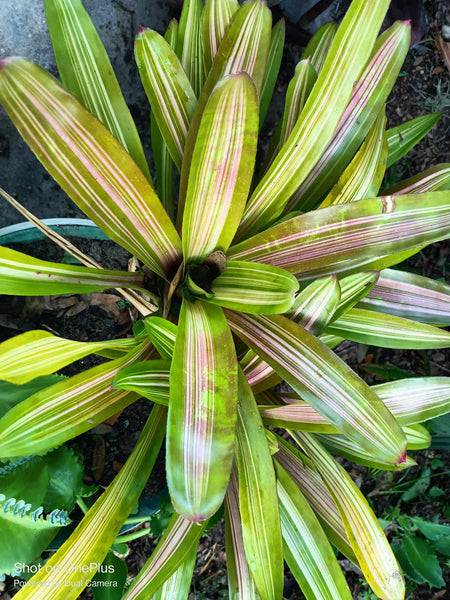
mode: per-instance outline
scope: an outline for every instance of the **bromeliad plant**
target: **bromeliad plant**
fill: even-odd
[[[403,579],[384,533],[363,495],[332,453],[378,469],[399,470],[415,463],[405,452],[430,443],[421,422],[449,411],[450,378],[415,378],[369,387],[331,350],[343,339],[392,348],[440,348],[449,346],[450,290],[447,285],[389,268],[428,244],[450,237],[450,166],[445,163],[379,194],[385,170],[429,131],[439,115],[425,116],[386,132],[384,106],[409,47],[409,23],[399,21],[377,38],[389,0],[354,0],[341,25],[321,28],[299,63],[287,93],[285,110],[262,168],[254,170],[258,133],[264,120],[281,60],[284,36],[283,22],[274,26],[265,1],[186,0],[179,25],[172,21],[164,38],[150,29],[140,29],[134,52],[152,112],[151,129],[158,195],[155,191],[138,135],[98,36],[80,0],[44,0],[62,85],[42,68],[24,59],[3,58],[0,69],[0,100],[31,149],[69,196],[107,235],[137,257],[143,267],[137,272],[106,271],[66,244],[87,266],[69,266],[42,261],[3,247],[0,252],[0,293],[24,295],[79,293],[116,287],[143,313],[131,339],[84,343],[62,339],[42,331],[24,333],[1,344],[0,378],[21,385],[93,352],[111,360],[44,389],[10,408],[0,420],[0,456],[6,461],[33,454],[39,455],[94,426],[143,396],[155,402],[150,418],[125,466],[29,588],[23,588],[16,598],[75,598],[93,575],[78,569],[57,574],[54,565],[101,563],[144,487],[167,431],[165,468],[174,514],[158,546],[124,596],[128,599],[188,597],[198,539],[212,516],[225,504],[226,546],[231,598],[282,600],[284,558],[308,599],[352,598],[331,544],[359,566],[376,595],[385,600],[404,598]],[[174,166],[181,173],[177,207],[173,182]],[[284,379],[293,391],[273,392],[273,386]],[[283,427],[290,436],[276,436],[271,427]]]

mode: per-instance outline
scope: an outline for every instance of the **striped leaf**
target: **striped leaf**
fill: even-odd
[[[320,473],[329,492],[339,509],[347,534],[364,575],[374,593],[383,600],[403,600],[405,591],[403,578],[389,544],[377,519],[364,496],[345,470],[317,441],[311,434],[301,433],[291,434],[296,442],[304,449]]]
[[[389,150],[389,154],[387,164],[387,169],[409,152],[420,140],[424,138],[439,120],[443,113],[430,113],[408,121],[396,127],[392,128],[387,131],[387,139]]]
[[[152,597],[158,590],[177,570],[184,562],[190,558],[195,548],[209,521],[199,524],[189,521],[175,512],[164,534],[153,553],[132,583],[122,600],[146,600]]]
[[[63,86],[73,93],[87,109],[103,123],[129,153],[151,184],[151,176],[137,130],[121,91],[103,44],[89,16],[80,0],[44,0],[47,22],[60,78]]]
[[[327,332],[361,343],[388,348],[429,349],[450,348],[450,333],[442,329],[400,317],[359,308],[352,308],[342,315],[328,327]]]
[[[253,350],[263,359],[312,406],[349,438],[359,442],[363,447],[385,462],[395,464],[403,462],[405,453],[405,439],[397,423],[381,401],[353,371],[319,340],[297,324],[280,315],[263,316],[259,315],[247,315],[226,310],[226,316],[234,332]]]
[[[284,20],[282,19],[276,23],[272,29],[267,66],[263,85],[260,96],[260,115],[259,122],[261,128],[267,114],[274,90],[281,64],[284,46],[286,29]]]
[[[166,319],[160,317],[152,316],[145,319],[144,324],[148,335],[153,344],[163,359],[171,359],[174,351],[177,331],[177,325],[174,324]]]
[[[195,543],[190,554],[171,576],[170,576],[153,596],[151,600],[186,600],[188,599],[197,553],[197,548]]]
[[[431,444],[431,435],[427,428],[419,424],[412,425],[403,427],[404,432],[406,437],[409,450],[416,450],[429,448]]]
[[[122,367],[149,356],[149,345],[145,344],[121,358],[92,368],[35,393],[8,411],[0,420],[0,456],[4,458],[40,454],[92,428],[123,409],[137,399],[137,395],[128,391],[111,389],[112,379]]]
[[[277,406],[270,406],[265,404],[268,392],[264,392],[260,401],[262,405],[258,406],[261,417],[265,425],[274,427],[289,428],[300,431],[307,431],[313,433],[319,433],[330,434],[339,433],[339,429],[330,423],[326,418],[321,415],[306,402],[293,402],[285,405]]]
[[[320,205],[319,208],[356,201],[361,199],[375,197],[378,193],[385,174],[388,149],[385,132],[386,119],[385,114],[385,108],[383,108],[373,125],[360,149],[340,178],[338,182]]]
[[[271,31],[272,16],[264,0],[252,0],[243,4],[235,14],[225,34],[205,83],[199,99],[199,103],[191,124],[186,144],[185,153],[181,175],[177,221],[177,228],[181,230],[192,157],[203,112],[211,94],[217,83],[225,76],[245,72],[251,77],[259,94],[261,90],[267,62]]]
[[[136,392],[139,396],[144,397],[156,403],[165,405],[169,405],[169,386],[170,364],[170,360],[150,360],[152,361],[136,362],[121,369],[114,378],[112,384],[115,389],[126,390]]]
[[[161,446],[164,435],[166,411],[164,407],[155,406],[132,453],[119,473],[101,496],[93,505],[67,540],[46,562],[47,568],[39,570],[33,577],[30,584],[22,588],[15,596],[20,600],[48,600],[50,586],[52,600],[75,600],[94,575],[91,565],[102,563],[125,520],[134,508],[149,477]],[[68,570],[60,565],[73,565],[79,567]]]
[[[202,20],[203,4],[202,0],[184,0],[180,21],[177,43],[177,55],[181,62],[182,66],[190,81],[195,94],[198,98],[200,94],[205,80],[205,71],[203,47],[202,32]]]
[[[278,435],[279,450],[276,456],[277,463],[281,464],[298,487],[315,513],[325,533],[334,546],[355,564],[359,565],[350,543],[338,509],[326,487],[320,475],[314,467],[312,462],[289,443]]]
[[[129,338],[96,342],[79,342],[58,337],[49,332],[41,330],[34,330],[15,336],[0,344],[0,380],[8,381],[20,385],[28,382],[37,377],[51,374],[76,361],[90,354],[96,354],[104,350],[117,350],[120,355],[136,347],[137,342],[136,338]]]
[[[410,28],[408,22],[397,22],[378,38],[369,62],[354,87],[350,101],[326,148],[305,180],[293,194],[286,207],[285,212],[296,210],[308,211],[317,206],[341,175],[357,151],[383,106],[397,78],[409,48],[410,38]]]
[[[172,265],[180,258],[181,242],[168,216],[146,178],[140,171],[132,159],[112,134],[49,74],[38,66],[24,59],[3,59],[0,65],[0,100],[12,120],[27,143],[45,167],[71,198],[108,236],[128,250],[141,260],[152,270],[164,277]]]
[[[307,600],[315,600],[319,598],[325,600],[351,600],[352,596],[348,587],[343,573],[338,563],[334,552],[316,516],[303,495],[284,469],[276,462],[277,487],[285,558],[290,570],[294,576]]]
[[[428,169],[421,173],[412,177],[402,181],[388,189],[383,191],[383,195],[398,195],[420,193],[431,191],[446,190],[450,189],[450,163],[442,163]]]
[[[328,207],[319,211],[313,211],[271,228],[231,248],[227,255],[230,259],[255,261],[280,267],[296,274],[298,279],[309,279],[333,273],[347,273],[364,268],[371,271],[375,259],[385,258],[388,266],[390,257],[395,262],[399,260],[398,253],[450,237],[450,192],[443,191],[423,194],[368,199],[342,205]]]
[[[226,270],[214,280],[211,288],[213,295],[207,302],[228,308],[250,313],[270,314],[284,312],[291,307],[294,301],[294,295],[298,288],[298,282],[292,275],[282,270],[271,266],[248,262],[228,261]]]
[[[142,28],[136,38],[135,47],[135,56],[143,85],[150,103],[152,113],[171,156],[180,171],[188,129],[197,105],[197,99],[187,76],[174,51],[166,40],[156,32],[149,29]]]
[[[338,24],[335,22],[330,22],[321,26],[316,32],[308,43],[301,57],[301,60],[310,59],[312,66],[317,73],[320,73],[325,63],[326,58],[330,49],[331,45],[338,30]]]
[[[379,280],[366,297],[359,302],[358,307],[411,319],[419,322],[446,326],[450,325],[450,286],[445,283],[410,273],[391,269],[386,269],[381,272]]]
[[[261,419],[256,408],[255,399],[242,371],[239,371],[239,391],[238,418],[236,438],[236,455],[239,477],[239,504],[242,522],[243,543],[250,570],[262,600],[281,600],[283,587],[283,553],[275,474],[270,451]]]
[[[185,260],[189,262],[200,262],[216,250],[226,251],[232,241],[245,205],[251,181],[256,153],[258,124],[258,101],[255,87],[247,74],[242,73],[224,78],[216,85],[204,110],[193,154],[182,227],[183,251]]]
[[[206,0],[202,15],[202,32],[204,60],[206,75],[208,74],[220,45],[234,15],[239,8],[238,0]]]
[[[288,140],[279,153],[247,203],[237,236],[238,240],[248,237],[280,216],[290,197],[305,179],[329,143],[351,96],[353,85],[370,55],[379,28],[389,5],[388,0],[354,0],[339,28],[323,68],[299,118]]]
[[[116,287],[129,287],[145,290],[143,274],[129,272],[115,271],[43,261],[4,247],[0,247],[0,294],[36,296],[45,295],[56,295],[70,293],[86,293]]]
[[[227,561],[227,570],[230,600],[259,600],[259,596],[255,588],[255,584],[249,568],[244,548],[241,518],[239,507],[239,488],[237,475],[235,467],[233,467],[225,498],[225,545]]]
[[[366,297],[379,279],[379,273],[376,271],[364,271],[342,278],[339,283],[341,292],[338,306],[333,315],[333,319],[337,318],[355,305],[360,300]]]
[[[182,306],[170,375],[170,396],[167,438],[167,478],[172,501],[177,512],[194,521],[201,521],[214,514],[223,501],[231,468],[234,448],[237,398],[237,364],[232,336],[220,307],[204,304],[198,301],[194,303],[184,301]]]

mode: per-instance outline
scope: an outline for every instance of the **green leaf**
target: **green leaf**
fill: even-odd
[[[103,123],[126,149],[151,184],[151,176],[137,130],[123,96],[102,42],[89,16],[80,0],[44,0],[45,10],[57,66],[63,86],[73,93],[87,109]]]
[[[281,64],[284,46],[286,29],[284,20],[282,19],[276,23],[272,29],[267,66],[263,85],[260,96],[260,112],[259,123],[261,128],[267,114],[274,90]]]
[[[302,60],[310,59],[311,64],[317,73],[320,73],[321,69],[322,69],[334,38],[338,30],[338,24],[335,22],[329,22],[321,26],[315,33],[307,45],[301,57]]]
[[[273,227],[237,245],[231,247],[227,255],[229,259],[255,261],[280,267],[296,274],[299,280],[308,279],[334,273],[349,273],[363,269],[372,271],[374,259],[386,258],[386,262],[393,264],[399,260],[398,253],[450,237],[450,192],[442,191],[401,196],[367,199],[310,212]]]
[[[280,519],[278,505],[275,473],[270,452],[261,419],[256,408],[255,399],[242,371],[239,371],[239,393],[236,455],[239,477],[239,504],[242,521],[242,532],[244,548],[250,571],[262,600],[281,599],[283,586],[283,556]]]
[[[450,542],[450,525],[443,525],[429,521],[419,517],[410,517],[412,522],[425,537],[430,540],[435,541],[444,538],[449,538]]]
[[[114,390],[111,386],[113,378],[121,368],[137,360],[141,360],[147,357],[149,353],[148,344],[144,344],[123,357],[92,368],[35,393],[9,410],[0,420],[0,457],[15,457],[42,453],[92,428],[123,409],[138,398],[135,394],[121,390]]]
[[[193,303],[183,300],[170,375],[170,395],[167,436],[167,479],[173,505],[178,512],[193,521],[202,521],[216,512],[223,500],[231,469],[234,449],[237,396],[237,365],[233,339],[225,318],[220,308],[197,301]]]
[[[362,271],[342,278],[339,282],[341,294],[340,295],[340,300],[337,308],[332,316],[333,321],[341,315],[351,308],[360,300],[366,297],[376,284],[379,278],[379,273],[376,271]]]
[[[415,536],[405,536],[402,540],[402,547],[405,553],[399,557],[402,568],[404,563],[400,558],[406,559],[412,568],[419,576],[424,581],[428,583],[433,587],[442,588],[446,585],[442,576],[442,572],[436,554],[430,545],[422,538]],[[408,575],[408,568],[405,564],[405,571]]]
[[[223,38],[235,13],[239,8],[238,0],[206,0],[202,15],[202,32],[204,59],[206,75],[208,74]]]
[[[173,355],[178,327],[173,323],[160,317],[150,316],[145,319],[144,323],[148,336],[163,359],[171,359]]]
[[[334,552],[314,513],[305,498],[287,473],[279,464],[276,463],[277,485],[285,559],[307,600],[315,600],[319,598],[326,600],[338,600],[342,599],[351,600],[352,596],[348,587],[343,573],[338,563]]]
[[[395,195],[417,193],[422,193],[428,191],[446,190],[450,189],[450,163],[441,163],[405,180],[402,181],[386,190],[383,191],[383,195]]]
[[[258,124],[257,96],[255,87],[247,74],[243,73],[222,78],[213,90],[203,113],[193,153],[182,226],[183,251],[186,262],[200,262],[216,250],[226,252],[234,236],[245,205],[251,181],[256,153]],[[211,202],[213,196],[215,201]]]
[[[132,391],[156,403],[167,406],[169,403],[169,386],[170,364],[170,360],[152,360],[143,362],[136,362],[121,369],[119,371],[114,378],[112,384],[114,388],[119,389]]]
[[[213,296],[206,301],[228,308],[250,313],[269,314],[280,313],[285,311],[293,305],[294,295],[298,288],[298,281],[287,272],[272,266],[248,262],[228,261],[226,271],[214,279],[211,289]]]
[[[110,550],[104,559],[101,567],[92,580],[91,589],[95,600],[121,600],[128,573],[128,569],[125,561],[117,556]]]
[[[259,315],[251,316],[226,310],[226,316],[234,332],[253,350],[263,359],[312,406],[349,438],[359,443],[376,457],[384,462],[395,464],[403,462],[405,453],[405,439],[397,423],[383,403],[357,375],[326,346],[300,326],[280,315],[264,316]]]
[[[58,375],[47,375],[35,379],[26,384],[18,385],[4,381],[0,381],[0,417],[3,417],[9,410],[35,393],[56,383],[65,379],[65,377]]]
[[[141,29],[136,38],[135,47],[135,56],[143,85],[150,103],[152,113],[170,154],[178,169],[181,170],[181,166],[186,138],[190,123],[197,106],[197,99],[187,76],[175,52],[164,38],[156,32],[149,29]]]
[[[67,365],[88,355],[107,349],[115,349],[132,350],[137,346],[136,338],[127,338],[115,340],[107,340],[99,342],[79,342],[58,337],[46,331],[38,330],[33,330],[11,338],[0,344],[0,379],[17,384],[27,383],[40,376],[48,375],[63,368]]]
[[[152,597],[158,590],[177,570],[183,563],[191,557],[194,550],[197,546],[199,540],[206,528],[208,521],[198,524],[188,520],[179,515],[175,512],[164,534],[153,553],[135,579],[122,600],[146,600]]]
[[[406,154],[431,130],[441,117],[443,113],[430,113],[408,121],[396,127],[392,128],[387,131],[387,139],[389,150],[389,154],[387,164],[387,169],[391,166]]]
[[[48,471],[49,477],[48,489],[42,503],[48,511],[56,508],[65,510],[69,512],[73,510],[83,484],[83,467],[74,453],[72,449],[63,445],[46,454],[43,459]]]
[[[414,424],[416,425],[403,426],[403,430],[405,434],[407,441],[407,446],[408,450],[417,450],[422,449],[429,448],[431,444],[431,436],[429,431],[423,426],[419,424]]]
[[[389,4],[388,0],[379,0],[375,2],[355,0],[350,7],[339,28],[319,77],[289,138],[279,153],[247,203],[236,239],[241,240],[261,230],[262,227],[275,220],[287,205],[289,198],[303,182],[329,143],[351,96],[353,85],[369,57],[379,28],[383,20]],[[329,110],[329,105],[333,106],[333,111]]]
[[[132,453],[112,483],[89,510],[70,537],[46,563],[47,568],[40,571],[32,578],[29,586],[23,587],[17,595],[18,600],[48,600],[48,587],[52,584],[52,600],[75,600],[97,570],[95,564],[91,571],[91,563],[101,564],[102,563],[123,523],[135,505],[148,479],[159,451],[164,435],[166,411],[164,407],[155,406]],[[81,568],[68,571],[56,567],[65,564],[72,564],[81,567],[88,565],[85,573]]]
[[[184,561],[171,576],[170,576],[153,596],[152,600],[187,600],[189,594],[197,553],[197,548],[195,543],[190,552]]]
[[[192,85],[194,92],[197,97],[200,95],[205,79],[205,72],[202,33],[202,20],[203,4],[202,0],[184,0],[179,27],[177,43],[177,55]]]
[[[175,262],[179,260],[181,252],[181,244],[178,234],[152,188],[133,160],[113,135],[48,73],[40,67],[25,59],[9,58],[0,62],[0,101],[25,140],[44,166],[71,198],[109,237],[139,258],[152,270],[164,277]]]
[[[421,473],[419,478],[401,495],[401,500],[405,502],[409,502],[415,498],[419,495],[424,493],[428,489],[430,482],[431,469],[425,466]]]

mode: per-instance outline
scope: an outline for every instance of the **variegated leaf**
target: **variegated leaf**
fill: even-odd
[[[163,359],[171,359],[174,351],[177,331],[177,325],[160,317],[152,316],[145,319],[144,323],[145,329],[150,339]]]
[[[431,441],[431,435],[428,429],[422,425],[418,424],[414,424],[416,425],[404,426],[403,428],[407,441],[408,449],[413,450],[425,449],[430,447]]]
[[[169,386],[170,364],[170,360],[152,360],[143,362],[136,362],[121,369],[115,376],[112,383],[113,388],[131,391],[156,403],[165,405],[169,405]]]
[[[410,25],[406,22],[397,22],[378,38],[369,62],[354,87],[350,101],[326,148],[304,181],[292,196],[286,206],[285,212],[296,210],[308,211],[317,206],[341,175],[360,146],[385,102],[397,78],[409,48],[410,38]]]
[[[53,373],[74,362],[90,354],[96,354],[104,350],[118,350],[120,355],[135,348],[138,342],[135,338],[128,338],[95,342],[80,342],[58,337],[47,331],[39,330],[33,330],[11,338],[0,344],[0,380],[8,381],[20,385],[28,382],[37,377]]]
[[[395,464],[403,462],[405,454],[405,439],[397,423],[381,401],[359,377],[341,360],[315,337],[295,323],[280,315],[263,316],[259,315],[247,315],[226,310],[227,319],[234,332],[253,350],[262,358],[311,405],[341,431],[385,462]]]
[[[86,293],[116,287],[128,287],[145,290],[143,274],[138,272],[107,271],[108,270],[44,261],[5,247],[0,247],[0,293],[5,294],[26,296],[55,295],[70,293]]]
[[[177,54],[186,73],[192,85],[194,92],[197,97],[200,95],[205,79],[205,71],[202,32],[202,20],[203,4],[202,0],[184,0],[180,21],[177,44]]]
[[[194,523],[175,513],[174,514],[164,534],[156,548],[123,597],[123,600],[148,600],[164,584],[191,555],[207,525],[208,521],[200,524]]]
[[[197,554],[197,548],[195,543],[190,554],[171,576],[170,576],[153,596],[151,600],[188,600],[189,593]]]
[[[446,348],[450,347],[450,332],[433,326],[396,316],[359,308],[352,308],[343,314],[328,327],[327,332],[361,343],[389,348],[430,349]]]
[[[338,24],[335,22],[330,22],[321,26],[315,33],[307,45],[301,57],[301,60],[310,59],[312,66],[317,73],[319,73],[323,67],[330,48],[338,29]]]
[[[272,29],[267,66],[263,85],[260,96],[260,129],[264,122],[273,94],[281,63],[283,53],[286,29],[284,20],[279,20]]]
[[[145,359],[149,354],[149,344],[145,344],[121,358],[92,368],[35,393],[8,411],[0,420],[0,456],[4,458],[40,454],[92,428],[123,409],[137,399],[137,395],[131,392],[111,389],[112,380],[121,368],[136,361]]]
[[[300,431],[307,431],[313,433],[317,433],[332,434],[339,433],[339,429],[330,423],[329,420],[321,415],[306,402],[293,402],[285,405],[277,406],[266,405],[268,392],[264,392],[260,399],[261,405],[258,406],[262,420],[266,426],[289,428]]]
[[[134,254],[152,270],[165,278],[172,265],[180,259],[181,242],[168,216],[148,181],[125,150],[112,134],[48,73],[33,63],[24,59],[10,58],[0,61],[0,101],[27,143],[48,171],[81,209],[112,239]]]
[[[406,154],[431,130],[441,117],[443,113],[430,113],[408,121],[396,127],[392,128],[387,131],[387,139],[389,150],[387,165],[387,169],[403,157]]]
[[[301,589],[307,600],[351,600],[352,597],[343,573],[338,563],[334,552],[316,516],[303,495],[284,469],[276,461],[277,487],[285,558],[290,570],[299,584]]]
[[[431,191],[446,190],[450,189],[450,163],[443,163],[432,167],[419,174],[402,181],[386,190],[383,190],[383,195],[398,195],[420,193]]]
[[[217,249],[226,252],[234,236],[245,205],[251,181],[256,153],[258,124],[258,101],[255,87],[247,74],[231,75],[219,81],[212,93],[203,114],[192,158],[182,227],[183,251],[185,260],[189,262],[200,262]]]
[[[376,39],[376,35],[389,5],[388,0],[354,0],[340,26],[322,70],[299,118],[290,136],[248,201],[237,234],[237,239],[241,240],[259,231],[280,216],[288,202],[289,198],[304,181],[329,143],[351,96],[353,85],[369,57]]]
[[[219,307],[204,304],[199,301],[192,303],[185,300],[182,305],[170,376],[170,395],[167,438],[167,479],[172,502],[179,513],[196,522],[204,520],[216,512],[223,500],[231,469],[234,449],[237,399],[237,362],[232,336],[222,311]]]
[[[137,130],[123,96],[102,42],[81,0],[44,0],[46,16],[58,70],[63,86],[73,93],[84,105],[92,113],[104,124],[119,141],[133,158],[151,184],[151,176]]]
[[[52,600],[75,600],[94,575],[91,565],[101,565],[125,520],[135,506],[152,470],[164,437],[166,412],[164,407],[155,406],[133,451],[115,479],[93,505],[67,540],[46,562],[47,568],[39,570],[27,586],[23,586],[16,596],[19,600],[48,600],[50,587]],[[60,565],[77,565],[79,568],[65,569]]]
[[[156,32],[149,29],[142,28],[136,38],[135,47],[135,55],[142,82],[150,103],[152,113],[171,156],[180,171],[188,129],[197,105],[197,99],[187,76],[174,51],[166,40]]]
[[[405,591],[404,581],[393,553],[385,536],[380,524],[362,493],[345,470],[317,441],[311,434],[301,433],[291,434],[296,442],[301,446],[308,455],[321,475],[328,490],[339,510],[349,539],[365,577],[374,592],[383,600],[403,600]]]
[[[299,280],[335,273],[349,273],[362,268],[371,270],[375,260],[384,259],[387,267],[401,260],[398,254],[437,241],[450,237],[450,192],[442,191],[422,194],[367,199],[310,212],[273,227],[231,248],[227,254],[230,259],[255,261],[280,267],[296,274]]]
[[[238,418],[236,438],[236,455],[239,477],[239,504],[241,516],[243,543],[250,570],[262,600],[281,600],[283,585],[283,553],[275,474],[270,451],[260,416],[257,411],[255,399],[242,371],[239,370],[239,391]]]
[[[239,8],[238,0],[206,0],[202,16],[202,33],[205,69],[207,76],[211,67],[220,45],[234,15]]]
[[[360,300],[366,297],[376,284],[379,278],[379,272],[375,271],[363,271],[343,278],[339,281],[341,294],[338,306],[333,314],[332,319],[336,319],[337,318],[355,305]]]

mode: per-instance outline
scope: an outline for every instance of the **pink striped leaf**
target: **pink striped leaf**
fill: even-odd
[[[337,318],[355,305],[360,300],[366,297],[376,284],[379,278],[379,272],[375,271],[363,271],[343,278],[339,281],[341,294],[339,303],[333,314],[332,319],[336,319]]]
[[[74,94],[86,108],[102,122],[128,151],[151,184],[151,176],[137,130],[102,42],[89,15],[80,0],[44,0],[46,16],[59,73],[63,86]]]
[[[275,461],[277,480],[277,486],[285,559],[290,570],[294,576],[307,600],[315,600],[319,598],[326,600],[351,600],[352,596],[343,573],[339,565],[333,549],[312,509],[299,489],[282,466]]]
[[[446,348],[450,347],[450,333],[440,328],[400,317],[361,308],[352,308],[343,314],[327,328],[327,332],[354,341],[370,345],[388,348],[431,349]]]
[[[342,22],[332,44],[323,68],[299,118],[289,138],[258,185],[247,204],[237,234],[237,239],[242,240],[257,232],[278,218],[286,206],[290,197],[306,178],[329,143],[351,96],[353,85],[369,57],[376,39],[376,35],[389,5],[388,0],[354,0]]]
[[[250,572],[244,548],[241,518],[239,507],[239,488],[238,479],[235,467],[233,467],[225,498],[225,546],[227,561],[227,570],[230,599],[235,600],[243,599],[250,600],[260,600],[256,590],[254,580]]]
[[[416,251],[417,247],[448,238],[450,234],[450,192],[442,191],[422,194],[367,199],[310,212],[271,228],[231,248],[227,255],[230,259],[255,261],[280,267],[296,274],[299,280],[335,273],[348,273],[363,268],[368,270],[377,269],[378,263],[389,266],[400,260],[399,252]]]
[[[250,570],[262,600],[281,600],[283,587],[283,552],[275,473],[268,443],[261,419],[258,413],[255,399],[242,371],[239,371],[239,391],[238,418],[236,438],[236,455],[239,479],[239,504],[241,516],[243,543]]]
[[[235,14],[228,28],[220,45],[200,96],[198,106],[192,121],[187,138],[181,175],[179,199],[177,218],[177,228],[181,230],[192,157],[203,112],[211,94],[217,83],[225,76],[245,72],[251,77],[259,94],[261,91],[267,63],[271,31],[272,16],[264,0],[252,0],[243,4]]]
[[[95,574],[92,565],[101,565],[125,520],[136,505],[144,487],[147,482],[160,449],[164,437],[166,412],[164,407],[155,406],[145,426],[133,451],[114,480],[96,501],[67,540],[47,561],[48,568],[39,570],[31,579],[32,583],[20,589],[16,597],[23,600],[48,600],[50,587],[52,600],[76,600]],[[60,565],[77,565],[79,568],[65,569]]]
[[[201,536],[206,528],[208,521],[198,524],[188,520],[175,512],[164,534],[153,553],[132,583],[122,600],[148,600],[176,571],[191,554],[196,547]]]
[[[219,47],[234,15],[239,8],[238,0],[206,0],[202,16],[202,32],[204,60],[206,75],[208,74],[216,55]]]
[[[268,392],[264,392],[259,400],[262,404],[258,406],[261,417],[265,425],[274,427],[289,428],[300,431],[307,431],[313,433],[319,433],[330,434],[339,433],[340,430],[314,409],[310,405],[305,402],[294,402],[278,406],[266,405]]]
[[[334,38],[338,30],[338,24],[335,22],[330,22],[324,24],[317,30],[308,43],[301,57],[301,60],[309,59],[313,68],[318,75],[322,69]]]
[[[337,507],[332,498],[320,475],[309,458],[300,452],[284,439],[277,435],[279,450],[276,456],[277,463],[281,464],[298,487],[315,513],[325,533],[334,546],[355,564],[359,565],[350,543],[344,525]]]
[[[263,359],[312,406],[349,438],[358,442],[368,451],[387,463],[397,464],[403,462],[405,453],[405,439],[398,424],[381,401],[353,371],[319,340],[297,324],[280,315],[247,315],[226,310],[227,319],[234,332],[253,350]]]
[[[280,67],[284,48],[286,28],[284,19],[280,19],[272,29],[267,65],[263,85],[260,96],[260,115],[259,122],[261,128],[264,122],[272,98]]]
[[[117,350],[120,358],[123,353],[134,349],[139,342],[134,338],[128,338],[95,342],[80,342],[58,337],[47,331],[39,330],[34,330],[13,337],[0,344],[0,380],[8,381],[20,385],[28,382],[37,377],[54,373],[69,364],[91,354],[96,354],[105,350]]]
[[[178,598],[181,600],[187,600],[189,595],[197,553],[197,545],[194,544],[190,553],[181,565],[177,569],[164,583],[154,595],[151,600],[174,600]]]
[[[170,364],[170,360],[150,360],[152,361],[137,362],[122,368],[115,376],[112,383],[113,387],[117,389],[132,391],[136,393],[140,396],[148,399],[155,403],[162,404],[166,406],[169,404],[169,386]]]
[[[167,214],[149,183],[126,151],[110,132],[48,73],[37,65],[24,59],[11,58],[0,61],[0,101],[25,140],[47,170],[82,210],[112,239],[134,254],[152,270],[164,277],[180,258],[181,242]]]
[[[370,59],[354,88],[348,105],[327,146],[309,174],[292,196],[286,206],[285,213],[296,209],[308,212],[319,203],[337,181],[353,157],[363,141],[385,102],[397,78],[409,48],[410,38],[410,28],[408,22],[397,22],[379,37],[375,45]]]
[[[450,326],[450,286],[442,282],[410,273],[391,269],[386,269],[381,272],[379,280],[365,298],[360,300],[358,307],[414,320],[419,322],[442,326]]]
[[[222,311],[219,307],[198,302],[192,303],[185,300],[182,305],[170,375],[170,395],[167,438],[167,479],[172,502],[179,513],[193,521],[202,521],[216,512],[223,500],[231,469],[234,450],[237,397],[237,362],[232,336]]]
[[[147,334],[155,347],[163,359],[172,359],[178,327],[173,323],[160,317],[151,316],[145,319],[144,324]]]
[[[234,236],[245,205],[251,181],[256,153],[258,125],[258,100],[255,87],[248,74],[242,73],[235,75],[231,75],[219,81],[212,93],[204,110],[192,158],[182,227],[183,251],[185,260],[189,262],[200,262],[216,250],[226,252]]]
[[[389,154],[387,164],[387,169],[409,152],[420,140],[424,138],[439,120],[443,113],[430,113],[408,121],[396,127],[392,128],[387,131],[387,139],[389,150]]]
[[[138,272],[107,271],[103,269],[49,262],[37,259],[9,248],[0,247],[0,293],[30,296],[43,295],[56,295],[70,293],[86,293],[116,287],[128,287],[145,290],[143,274]]]
[[[202,32],[202,22],[203,4],[202,0],[184,0],[180,19],[176,51],[182,66],[190,81],[196,97],[200,95],[205,79],[205,71]]]
[[[383,600],[403,600],[405,591],[404,582],[399,567],[381,526],[364,496],[345,470],[321,445],[311,434],[303,433],[291,434],[293,438],[307,454],[321,475],[328,490],[338,508],[349,539],[357,558],[361,569],[368,583],[376,595]]]
[[[319,208],[356,201],[362,199],[375,197],[378,193],[385,174],[388,151],[385,130],[386,120],[385,107],[383,107],[359,150],[336,184],[320,205]]]
[[[229,261],[226,270],[214,280],[211,289],[213,296],[204,301],[248,313],[271,314],[284,312],[292,306],[294,301],[294,295],[298,288],[298,282],[292,275],[285,271],[272,266],[249,262]]]
[[[400,195],[407,194],[422,193],[431,191],[446,190],[450,189],[450,163],[442,163],[428,169],[424,172],[402,181],[388,189],[383,191],[383,195]]]
[[[123,409],[137,399],[137,394],[123,390],[112,389],[112,380],[121,368],[147,357],[150,352],[148,343],[137,348],[123,357],[92,368],[37,392],[12,408],[0,420],[0,456],[5,458],[41,454],[54,447],[87,431]]]
[[[143,85],[150,103],[152,113],[171,156],[180,171],[188,129],[197,105],[197,99],[187,76],[171,45],[158,33],[149,29],[141,29],[136,39],[135,46],[135,56]]]

